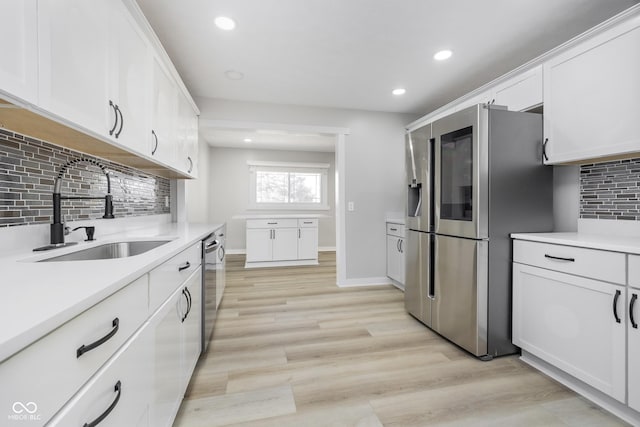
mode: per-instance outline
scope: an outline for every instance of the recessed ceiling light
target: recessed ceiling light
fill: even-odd
[[[441,61],[450,58],[452,55],[452,51],[448,50],[443,50],[438,52],[434,55],[434,59]]]
[[[244,78],[244,74],[242,72],[235,70],[228,70],[224,73],[227,78],[231,80],[241,80]]]
[[[392,91],[392,94],[397,96],[402,95],[406,93],[406,90],[403,88],[397,88]]]
[[[228,17],[222,16],[220,16],[215,18],[214,22],[217,27],[223,30],[229,31],[234,29],[236,25],[234,20]]]
[[[243,140],[245,143],[249,143],[252,142],[252,139],[248,138],[246,138]]]

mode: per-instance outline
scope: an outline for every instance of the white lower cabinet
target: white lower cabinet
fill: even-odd
[[[317,264],[318,254],[318,220],[314,218],[310,219],[296,218],[289,218],[285,219],[257,219],[247,220],[246,229],[246,267],[259,266],[272,266]]]
[[[157,427],[168,426],[172,425],[200,352],[201,329],[201,273],[199,269],[191,275],[171,296],[160,308],[150,321],[153,339],[153,374],[150,413],[151,426]]]
[[[387,276],[393,280],[395,285],[403,289],[404,289],[405,277],[405,257],[404,253],[405,247],[405,234],[404,225],[393,223],[387,223],[386,247],[387,259]]]
[[[516,345],[621,402],[625,402],[626,370],[625,318],[625,287],[540,268],[515,263],[513,273],[513,341]]]
[[[102,427],[119,427],[123,426],[142,427],[148,427],[148,397],[151,392],[151,383],[152,373],[149,361],[153,359],[151,330],[148,326],[141,329],[124,348],[120,349],[114,356],[74,397],[56,416],[48,425],[64,427],[69,426],[93,426],[98,424]]]
[[[628,296],[629,306],[627,319],[628,343],[628,406],[637,411],[640,411],[640,325],[640,289],[636,288],[629,288],[629,292]]]

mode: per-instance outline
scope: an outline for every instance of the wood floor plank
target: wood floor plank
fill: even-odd
[[[227,256],[227,286],[207,354],[201,357],[174,425],[178,427],[229,425],[260,426],[444,426],[448,427],[505,426],[558,426],[569,427],[622,426],[623,422],[525,364],[515,356],[501,357],[489,362],[481,362],[421,324],[405,312],[402,292],[393,286],[337,288],[335,273],[335,254],[322,252],[318,266],[244,269],[244,256],[232,255]]]

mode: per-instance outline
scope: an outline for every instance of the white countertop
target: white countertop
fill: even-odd
[[[515,233],[511,234],[512,239],[516,239],[555,244],[596,249],[634,254],[640,254],[640,239],[637,237],[630,237],[569,232],[558,232],[556,233]]]
[[[405,225],[405,219],[403,218],[387,218],[386,221],[388,223],[398,224],[401,225]]]
[[[126,232],[93,242],[84,242],[68,247],[44,252],[20,251],[10,255],[4,254],[0,259],[1,282],[0,287],[0,299],[3,303],[0,315],[0,362],[104,299],[170,258],[208,235],[223,224],[188,224],[167,223]],[[120,259],[85,261],[33,262],[38,260],[64,254],[110,242],[128,240],[156,240],[166,238],[173,241],[139,255]]]

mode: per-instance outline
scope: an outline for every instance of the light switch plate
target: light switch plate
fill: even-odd
[[[348,211],[353,211],[355,210],[354,203],[354,202],[350,201],[352,202],[348,202]]]

